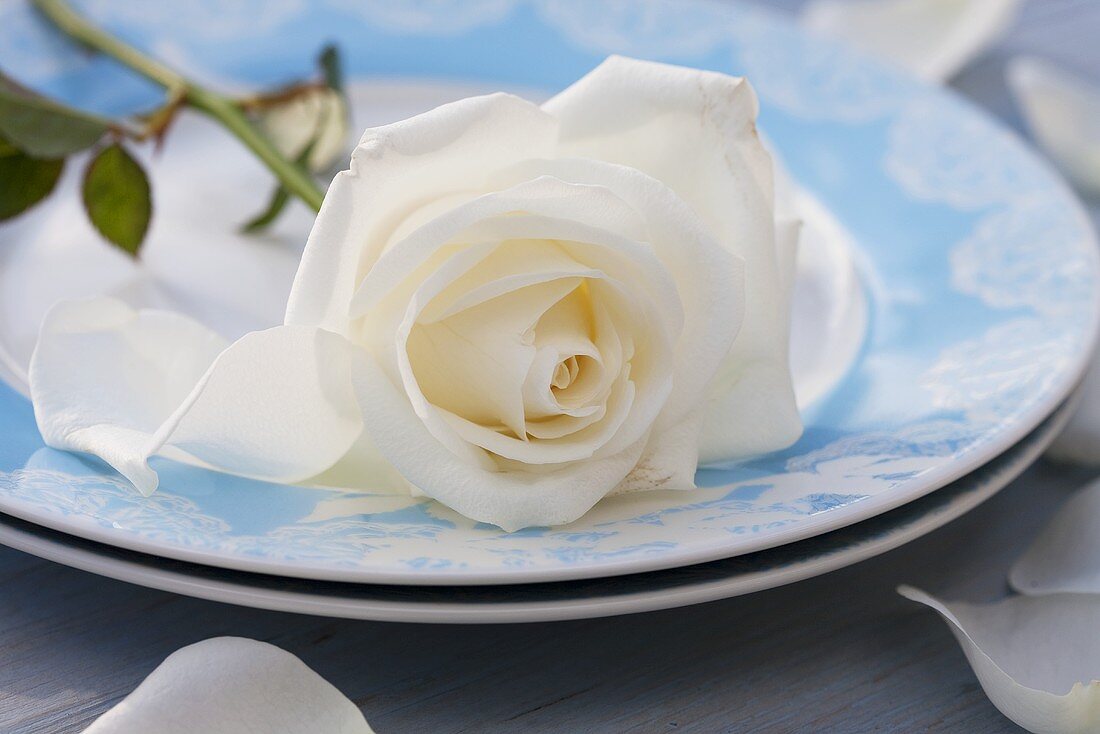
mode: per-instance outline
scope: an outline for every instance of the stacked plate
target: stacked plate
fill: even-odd
[[[102,3],[100,21],[153,49],[171,49],[177,64],[226,84],[268,84],[298,74],[325,40],[340,43],[359,82],[351,90],[358,125],[397,119],[469,93],[505,88],[539,96],[565,86],[613,52],[747,75],[761,94],[761,127],[801,189],[797,199],[809,230],[800,258],[791,353],[807,431],[787,451],[699,471],[695,491],[646,493],[609,498],[573,525],[508,533],[464,518],[426,499],[267,484],[158,459],[161,489],[146,499],[100,462],[44,447],[26,393],[25,369],[43,311],[56,299],[110,291],[138,302],[185,308],[231,333],[275,324],[310,217],[298,211],[264,242],[233,235],[244,207],[270,184],[256,164],[203,119],[182,118],[162,157],[151,161],[159,209],[142,270],[100,245],[83,223],[75,192],[62,190],[51,206],[0,230],[0,349],[5,375],[0,400],[0,542],[96,573],[191,595],[263,607],[347,617],[437,622],[524,621],[606,615],[689,604],[759,590],[832,570],[905,543],[976,506],[1033,462],[1067,419],[1097,331],[1100,271],[1089,221],[1062,182],[1011,134],[947,91],[930,88],[752,7],[695,0],[655,0],[629,5],[571,0],[432,2],[438,16],[413,3],[329,2],[306,9],[290,3],[261,16],[256,2],[235,3],[216,18]],[[102,107],[105,88],[120,107],[141,107],[150,92],[120,82],[122,73],[76,57],[59,59],[19,9],[6,9],[0,66],[76,103]]]

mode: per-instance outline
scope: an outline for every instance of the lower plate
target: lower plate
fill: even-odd
[[[180,11],[196,3],[84,2],[94,21],[197,74],[255,89],[299,77],[318,48],[331,41],[344,48],[356,128],[393,120],[475,91],[510,89],[553,95],[614,52],[746,76],[759,94],[761,128],[813,206],[806,215],[807,230],[841,231],[854,265],[834,278],[795,282],[809,318],[792,318],[794,360],[842,342],[854,348],[852,362],[806,358],[818,400],[805,399],[803,438],[787,450],[699,471],[697,491],[637,493],[608,498],[571,525],[504,533],[421,498],[318,490],[244,480],[157,458],[161,489],[146,499],[102,464],[44,447],[21,382],[44,309],[57,299],[111,292],[144,304],[182,308],[230,337],[279,323],[311,215],[299,206],[262,238],[238,236],[241,217],[261,205],[272,180],[255,159],[201,115],[181,115],[162,151],[147,161],[158,207],[139,265],[102,242],[80,208],[80,161],[72,159],[51,201],[0,229],[0,344],[14,389],[0,385],[0,513],[141,553],[255,573],[354,583],[461,586],[597,579],[702,563],[801,541],[899,508],[975,471],[1023,439],[1066,398],[1089,362],[1097,330],[1100,267],[1094,235],[1079,202],[1048,166],[1001,125],[942,87],[923,86],[903,73],[811,33],[756,3],[710,0],[585,1],[581,0],[376,0],[281,4],[257,23],[243,0],[210,13]],[[159,101],[155,91],[94,54],[60,58],[57,39],[39,24],[30,3],[0,2],[0,68],[76,106],[113,113],[149,109]],[[842,339],[824,324],[852,325],[852,309],[812,285],[839,282],[849,296],[853,280],[864,288],[867,327]]]
[[[267,609],[354,619],[435,623],[517,623],[600,617],[685,606],[760,591],[826,573],[896,548],[931,531],[964,514],[1006,486],[1036,460],[1065,425],[1078,402],[1079,390],[1028,436],[988,464],[935,493],[875,518],[797,543],[734,558],[670,570],[582,581],[506,586],[442,588],[370,585],[308,581],[219,569],[154,557],[72,537],[0,514],[0,543],[75,568],[144,586],[210,600]]]

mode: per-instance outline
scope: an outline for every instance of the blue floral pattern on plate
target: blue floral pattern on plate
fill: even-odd
[[[747,553],[848,525],[917,498],[988,461],[1021,438],[1055,408],[1078,380],[1094,338],[1097,318],[1097,255],[1089,223],[1065,186],[1012,135],[948,92],[919,85],[898,72],[801,30],[757,7],[703,0],[607,0],[484,0],[466,1],[280,0],[273,4],[241,0],[228,12],[181,0],[152,4],[88,0],[77,3],[105,25],[176,61],[241,83],[270,84],[292,76],[325,40],[343,44],[352,72],[560,89],[614,51],[750,76],[762,100],[761,124],[795,175],[854,233],[871,302],[871,328],[861,357],[840,385],[807,413],[805,437],[789,450],[734,465],[701,469],[694,493],[650,493],[610,498],[572,526],[503,533],[424,499],[337,492],[254,482],[158,459],[162,488],[146,500],[98,462],[42,447],[26,398],[0,386],[0,512],[123,547],[233,568],[312,578],[389,583],[511,583],[635,572]],[[0,66],[50,92],[97,109],[135,109],[155,100],[155,91],[99,59],[84,59],[36,24],[24,2],[0,6]]]

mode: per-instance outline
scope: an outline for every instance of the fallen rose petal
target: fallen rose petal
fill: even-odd
[[[1032,58],[1016,58],[1010,64],[1006,72],[1009,86],[1035,139],[1074,183],[1093,196],[1100,196],[1100,90],[1100,82],[1089,82],[1046,61]]]
[[[1061,594],[1041,597],[1012,597],[990,604],[944,603],[915,588],[901,585],[897,590],[902,596],[927,606],[939,613],[949,625],[991,702],[1007,717],[1029,731],[1050,734],[1072,734],[1098,731],[1100,726],[1100,636],[1097,632],[1097,621],[1100,617],[1100,595]]]
[[[146,461],[167,445],[213,467],[248,476],[279,481],[300,481],[327,470],[342,457],[362,433],[362,420],[350,387],[350,348],[340,336],[307,327],[280,327],[250,334],[227,347],[222,339],[188,317],[173,313],[133,309],[119,300],[106,298],[58,303],[46,316],[28,374],[39,429],[52,447],[96,454],[115,467],[147,495],[157,487],[157,477]]]
[[[1004,33],[1016,17],[1021,0],[811,0],[804,8],[801,18],[803,24],[814,31],[847,41],[868,52],[891,61],[930,81],[946,81]]]
[[[1063,592],[1100,593],[1100,480],[1090,484],[1075,493],[1056,513],[1012,567],[1009,577],[1010,585],[1022,594],[1041,595]]]
[[[84,734],[238,734],[277,732],[284,734],[374,734],[363,715],[349,699],[293,655],[265,642],[233,637],[217,637],[190,645],[168,656],[129,696],[94,722]]]

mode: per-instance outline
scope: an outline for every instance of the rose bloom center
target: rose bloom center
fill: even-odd
[[[628,412],[632,394],[628,385],[633,343],[621,327],[624,312],[632,306],[619,283],[574,259],[562,243],[547,241],[506,242],[445,290],[412,327],[406,346],[410,364],[422,394],[464,439],[509,459],[508,444],[567,440],[576,437],[600,444]],[[545,270],[522,270],[524,252],[547,264]]]

